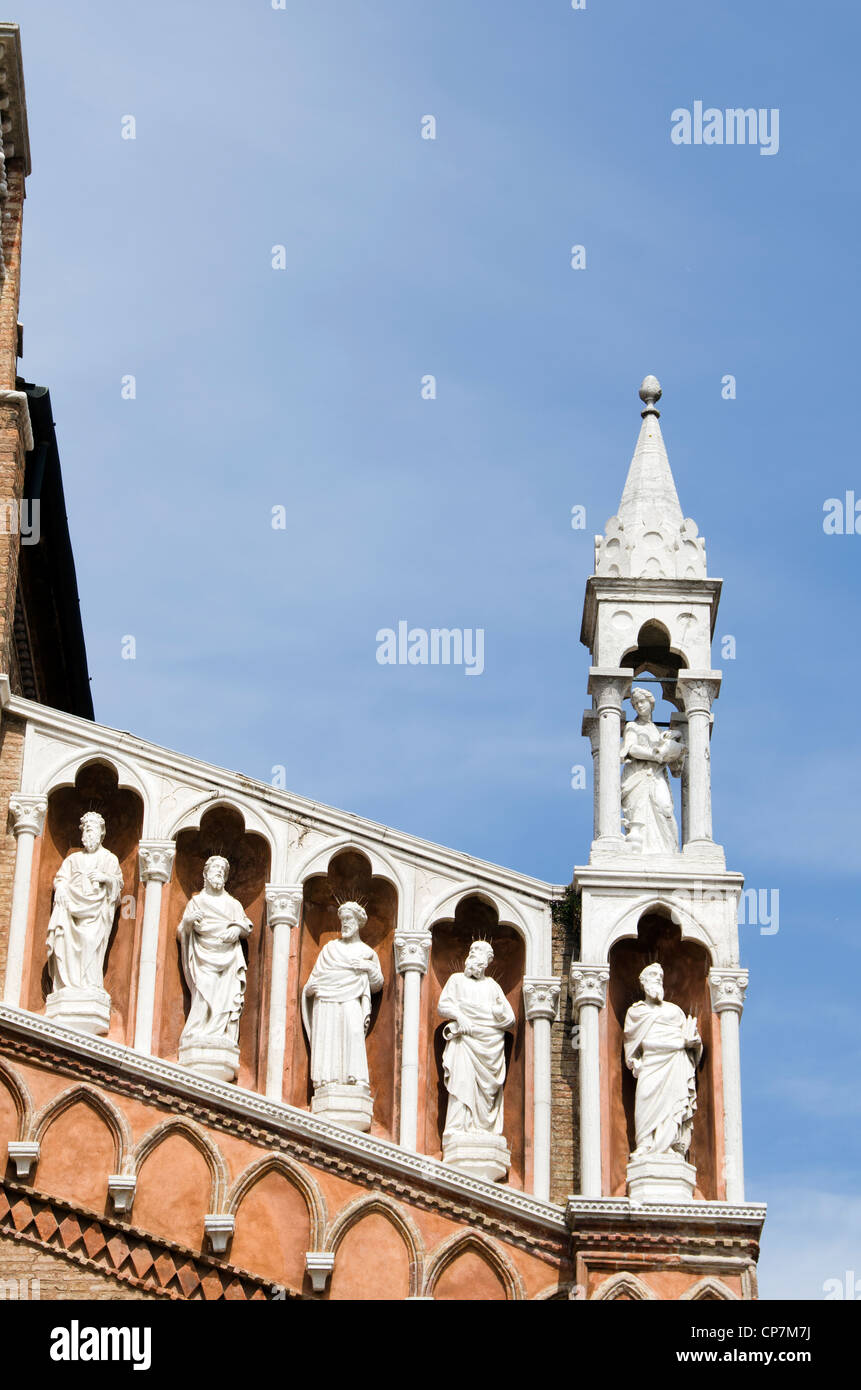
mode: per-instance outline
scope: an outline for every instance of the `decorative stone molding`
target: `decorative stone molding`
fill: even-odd
[[[216,1213],[205,1214],[204,1221],[205,1232],[214,1253],[219,1255],[225,1253],[234,1232],[235,1218],[234,1214]]]
[[[267,884],[265,890],[267,921],[268,925],[273,928],[280,925],[294,927],[298,926],[303,898],[303,889],[301,884],[285,885]]]
[[[595,1198],[571,1196],[566,1205],[566,1214],[569,1226],[575,1230],[582,1220],[591,1218],[620,1223],[635,1219],[637,1223],[663,1221],[712,1224],[715,1220],[742,1225],[763,1225],[767,1209],[765,1203],[727,1203],[711,1200],[696,1200],[677,1203],[661,1202],[637,1207],[627,1197]]]
[[[176,845],[174,840],[152,840],[139,843],[139,868],[141,881],[145,883],[152,881],[164,884],[170,881],[176,850]]]
[[[432,941],[430,933],[406,933],[402,932],[395,935],[394,942],[396,969],[399,974],[411,970],[416,970],[423,974],[427,972]]]
[[[15,793],[9,799],[9,809],[13,817],[13,832],[16,837],[22,833],[28,833],[34,836],[42,835],[47,807],[47,798],[42,795],[30,795],[22,793]]]
[[[61,1199],[43,1196],[12,1182],[0,1182],[0,1233],[37,1250],[43,1250],[79,1266],[108,1275],[123,1286],[179,1301],[299,1299],[299,1291],[251,1274],[143,1230],[85,1210]]]
[[[325,1292],[328,1281],[334,1268],[335,1256],[334,1251],[308,1251],[306,1255],[306,1270],[311,1280],[313,1291],[318,1294]]]
[[[131,1211],[135,1195],[137,1178],[132,1174],[113,1174],[108,1176],[108,1192],[112,1202],[114,1211],[118,1216],[127,1216]]]
[[[573,1008],[578,1011],[586,1003],[602,1008],[606,1002],[606,991],[610,973],[609,966],[586,966],[575,962],[571,967],[569,975],[569,982]]]
[[[545,1019],[552,1022],[557,1018],[560,993],[560,981],[555,977],[528,977],[523,980],[523,995],[526,1020]]]
[[[40,1144],[36,1141],[9,1141],[8,1146],[8,1157],[14,1164],[18,1178],[29,1179],[38,1162],[40,1151]]]
[[[711,968],[708,978],[713,1011],[719,1014],[727,1010],[733,1011],[740,1015],[743,1010],[750,972],[744,969]]]

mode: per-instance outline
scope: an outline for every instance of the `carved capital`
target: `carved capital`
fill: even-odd
[[[267,884],[265,891],[265,896],[268,925],[273,928],[279,925],[294,927],[298,925],[303,899],[303,885],[279,885]]]
[[[630,671],[620,669],[603,671],[598,668],[591,668],[588,683],[588,689],[595,701],[595,707],[599,714],[614,712],[621,714],[622,702],[629,694],[632,679]]]
[[[719,1014],[727,1010],[742,1014],[749,976],[747,969],[731,968],[714,968],[709,971],[709,984],[713,1011]]]
[[[560,981],[554,977],[528,977],[523,980],[523,995],[526,1020],[546,1019],[552,1022],[557,1018],[560,992]]]
[[[600,1008],[604,1007],[606,1000],[606,990],[609,979],[609,965],[589,966],[573,962],[569,975],[570,992],[574,1009],[578,1011],[585,1004],[596,1005]]]
[[[428,968],[432,937],[428,932],[398,932],[394,938],[396,969],[399,974],[411,970],[417,970],[424,974]]]
[[[683,673],[678,676],[676,689],[686,715],[697,714],[710,714],[713,702],[717,697],[722,679],[716,672],[705,676],[688,676]]]
[[[175,842],[171,840],[140,841],[139,848],[139,867],[141,880],[145,883],[152,881],[166,884],[171,877],[176,850]]]
[[[22,793],[15,793],[9,799],[9,809],[13,817],[13,831],[16,837],[23,832],[35,836],[41,835],[47,809],[47,798],[43,795],[30,795]]]

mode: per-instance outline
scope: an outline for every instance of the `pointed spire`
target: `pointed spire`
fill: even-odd
[[[638,389],[644,408],[641,413],[643,421],[617,514],[607,521],[604,536],[596,537],[595,574],[599,576],[635,578],[705,578],[707,573],[705,547],[694,521],[683,516],[660,427],[657,403],[663,395],[658,380],[650,374]]]
[[[628,530],[638,521],[657,526],[665,522],[679,527],[684,520],[661,431],[657,406],[662,394],[660,383],[650,374],[644,380],[639,390],[639,395],[645,407],[641,413],[643,422],[627,478],[617,516]]]

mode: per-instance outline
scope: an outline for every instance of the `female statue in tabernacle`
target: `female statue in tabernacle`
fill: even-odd
[[[645,854],[679,854],[679,839],[667,769],[680,776],[686,750],[678,731],[658,729],[651,718],[656,699],[647,689],[635,688],[630,696],[637,718],[627,722],[621,745],[620,755],[623,766],[621,785],[621,803],[627,843],[631,850]]]

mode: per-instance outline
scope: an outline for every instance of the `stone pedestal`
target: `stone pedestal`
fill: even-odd
[[[238,1046],[227,1039],[192,1034],[184,1037],[180,1042],[178,1059],[180,1064],[211,1079],[226,1082],[234,1081],[238,1075],[240,1056]]]
[[[679,1154],[669,1153],[632,1158],[627,1165],[627,1178],[628,1196],[633,1204],[689,1202],[693,1199],[696,1174],[696,1169]]]
[[[489,1182],[504,1181],[507,1177],[511,1162],[510,1152],[503,1136],[476,1131],[472,1132],[453,1132],[443,1137],[443,1163]]]
[[[100,1036],[107,1035],[109,1030],[111,1011],[110,995],[102,989],[94,988],[89,989],[70,987],[56,989],[47,997],[45,1011],[48,1018],[70,1028]]]
[[[373,1111],[373,1099],[369,1087],[363,1083],[345,1084],[327,1083],[317,1087],[312,1098],[311,1111],[335,1123],[367,1133],[370,1129]]]

